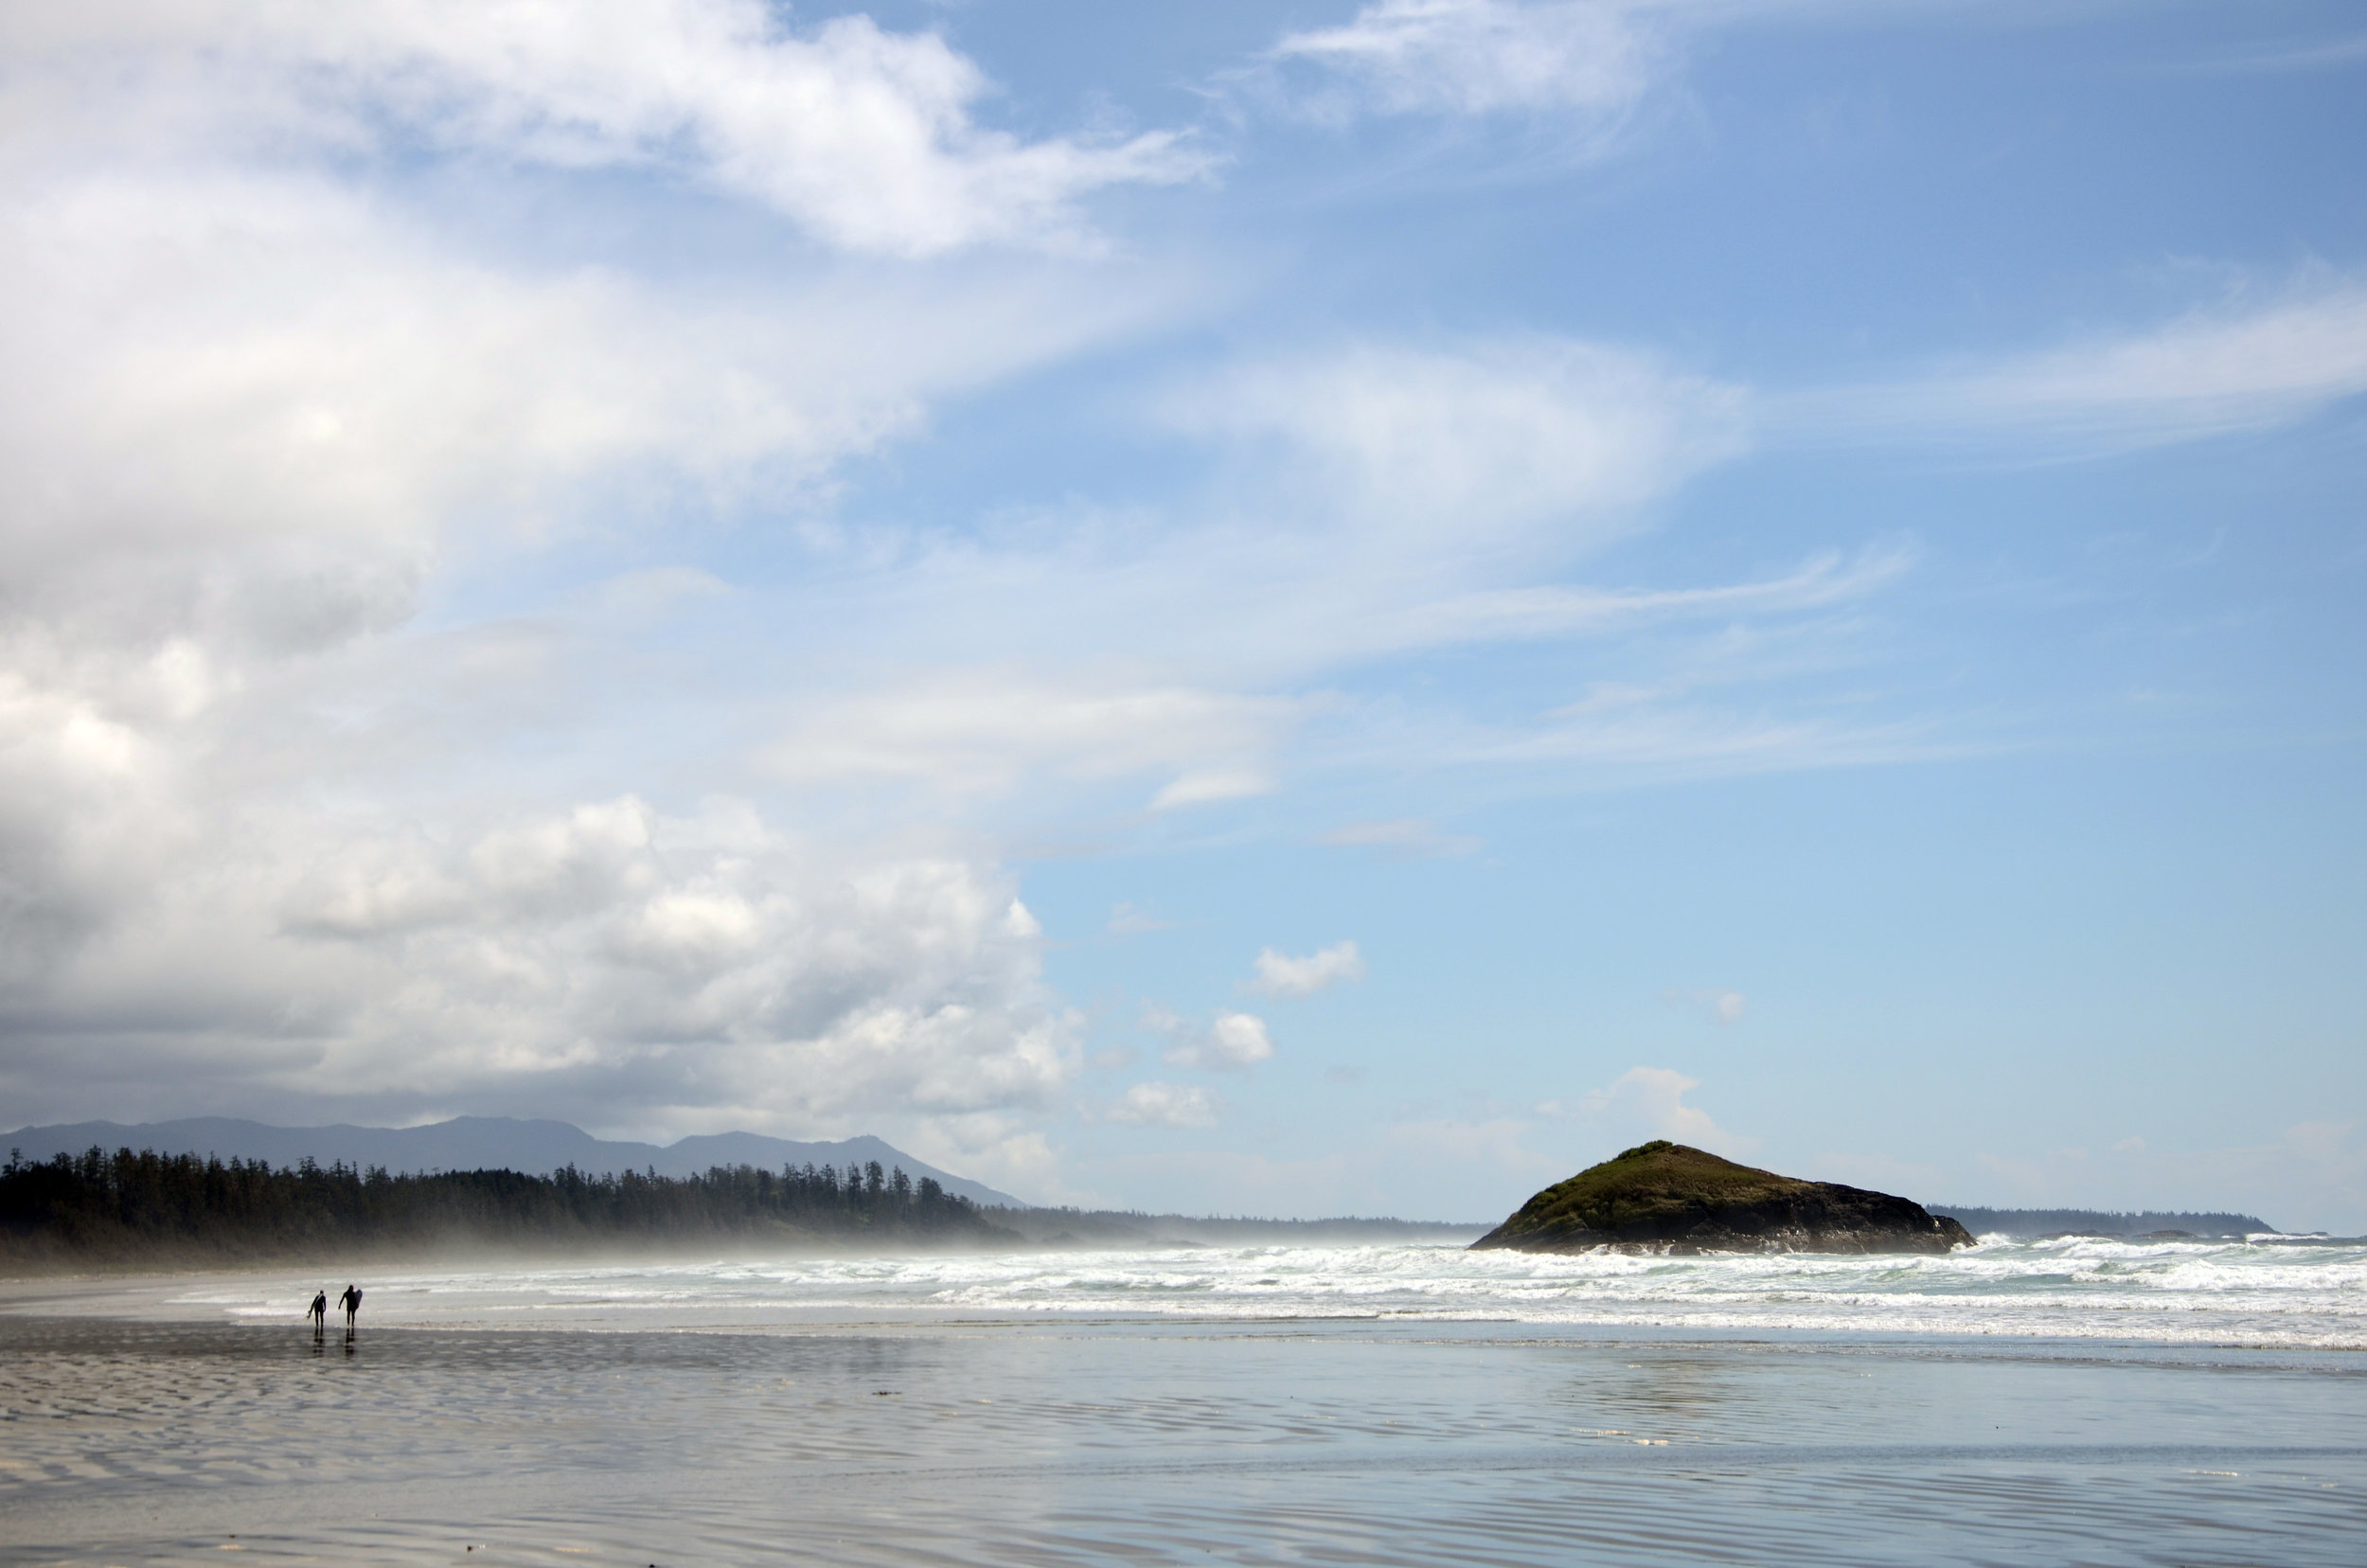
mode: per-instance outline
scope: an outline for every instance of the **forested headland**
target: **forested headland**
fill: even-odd
[[[544,1251],[644,1250],[689,1244],[964,1246],[1014,1244],[1021,1238],[932,1180],[880,1167],[721,1167],[682,1179],[631,1171],[592,1175],[568,1167],[542,1177],[505,1169],[401,1174],[306,1161],[296,1166],[95,1149],[37,1163],[12,1156],[0,1170],[0,1267],[13,1272],[90,1266],[201,1266],[472,1248]]]

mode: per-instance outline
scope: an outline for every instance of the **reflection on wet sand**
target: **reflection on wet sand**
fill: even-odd
[[[372,1331],[366,1357],[297,1328],[0,1318],[0,1528],[10,1561],[154,1563],[225,1545],[288,1560],[725,1562],[773,1560],[787,1541],[808,1560],[859,1563],[1293,1561],[1549,1563],[1996,1561],[2352,1563],[2367,1466],[2355,1423],[2367,1372],[2340,1355],[1913,1341],[1583,1336],[1508,1325],[862,1324],[756,1333]]]

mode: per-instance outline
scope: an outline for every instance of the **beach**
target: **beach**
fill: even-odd
[[[2081,1330],[2105,1313],[2094,1286],[2022,1285],[2034,1301],[2089,1300],[2054,1321],[1999,1332],[1995,1300],[1965,1310],[1979,1332],[1835,1324],[1833,1304],[1784,1303],[1752,1274],[1783,1259],[1692,1259],[1661,1289],[1663,1325],[1622,1258],[1527,1259],[1478,1292],[1497,1264],[1446,1248],[1211,1249],[1189,1253],[413,1272],[371,1280],[359,1333],[311,1336],[293,1275],[18,1282],[0,1294],[0,1548],[10,1562],[122,1564],[205,1560],[679,1563],[1371,1562],[2353,1563],[2367,1515],[2367,1360],[2358,1353],[2358,1249],[2317,1248],[2322,1284],[2280,1337],[2254,1298],[2236,1306],[2253,1332],[2182,1340]],[[1703,1277],[1733,1282],[1784,1326],[1702,1323]],[[2226,1246],[2125,1250],[2117,1268],[2228,1269]],[[1894,1314],[1933,1315],[1936,1293],[1893,1282]],[[1589,1280],[1628,1279],[1617,1312],[1588,1305]],[[1846,1260],[1904,1277],[1953,1260]]]

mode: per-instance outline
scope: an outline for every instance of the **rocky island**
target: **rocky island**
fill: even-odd
[[[1602,1247],[1682,1253],[1714,1252],[1945,1253],[1974,1240],[1956,1220],[1932,1215],[1908,1199],[1836,1184],[1806,1181],[1736,1164],[1691,1147],[1659,1139],[1631,1149],[1537,1194],[1472,1248],[1573,1253]]]

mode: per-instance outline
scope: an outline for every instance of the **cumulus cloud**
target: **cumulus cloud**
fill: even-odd
[[[1107,336],[1161,291],[1091,261],[1074,202],[1099,184],[1183,173],[1161,138],[1016,140],[973,120],[985,80],[940,40],[848,20],[797,32],[735,0],[578,6],[101,4],[0,18],[0,1091],[27,1115],[208,1108],[387,1116],[506,1108],[655,1132],[739,1123],[814,1131],[883,1114],[960,1118],[1045,1106],[1076,1070],[1070,1021],[1033,971],[1040,934],[990,856],[891,834],[816,852],[744,808],[667,815],[644,802],[649,755],[590,758],[586,732],[631,722],[607,676],[684,603],[726,604],[739,592],[699,571],[658,567],[542,604],[496,568],[518,554],[737,517],[758,496],[770,516],[811,516],[840,463],[918,428],[930,401]],[[763,269],[655,278],[565,237],[522,246],[383,175],[392,157],[516,187],[594,168],[783,215],[828,244],[786,257],[769,222]],[[492,614],[422,630],[414,617],[453,588],[456,560],[483,569]],[[914,257],[1006,241],[1026,254],[841,268],[828,246]],[[1160,778],[1205,760],[1171,746],[1112,764]],[[974,1147],[1020,1170],[1027,1133],[1006,1130]],[[1212,720],[1204,737],[1254,748],[1255,722]]]
[[[1270,48],[1269,59],[1282,68],[1297,107],[1319,117],[1339,118],[1358,114],[1476,116],[1549,114],[1575,118],[1593,136],[1607,136],[1639,106],[1669,70],[1672,52],[1656,18],[1666,7],[1619,0],[1376,0],[1343,26],[1290,33]]]
[[[1365,966],[1357,943],[1350,938],[1303,957],[1290,957],[1271,947],[1262,950],[1255,961],[1255,975],[1245,988],[1281,998],[1310,997],[1339,982],[1359,980],[1364,977]]]
[[[1203,1028],[1156,1004],[1147,1004],[1143,1017],[1144,1027],[1170,1041],[1162,1057],[1167,1064],[1195,1070],[1246,1072],[1275,1055],[1266,1023],[1255,1015],[1236,1011],[1220,1012]]]
[[[1039,980],[1039,926],[997,876],[941,858],[832,863],[730,808],[674,821],[630,795],[494,828],[450,846],[413,832],[344,837],[237,819],[228,843],[193,838],[150,874],[151,895],[106,910],[38,971],[11,973],[0,990],[0,1025],[16,1044],[5,1085],[14,1104],[60,1106],[95,1061],[146,1088],[155,1105],[187,1106],[196,1084],[209,1104],[306,1099],[414,1114],[455,1103],[594,1107],[624,1090],[648,1120],[679,1128],[719,1116],[791,1129],[847,1125],[846,1117],[888,1110],[947,1115],[1048,1104],[1081,1066],[1072,1021]]]
[[[445,151],[570,169],[618,168],[664,172],[774,208],[835,245],[917,257],[986,241],[1077,241],[1083,232],[1073,204],[1108,185],[1187,180],[1206,167],[1175,133],[1025,140],[979,125],[972,112],[989,85],[976,64],[932,33],[894,33],[857,14],[798,31],[758,0],[596,0],[591,4],[473,5],[465,0],[360,0],[329,8],[290,0],[100,0],[7,27],[0,46],[18,75],[88,93],[109,87],[116,138],[200,134],[254,149],[300,142],[347,154],[363,146],[390,151],[415,137]]]
[[[1156,1081],[1132,1084],[1117,1101],[1099,1112],[1100,1120],[1130,1126],[1183,1128],[1208,1128],[1216,1125],[1218,1103],[1215,1096],[1204,1088]]]

